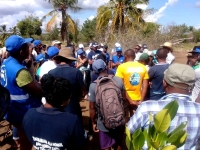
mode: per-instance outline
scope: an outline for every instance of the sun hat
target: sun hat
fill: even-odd
[[[120,47],[116,47],[116,52],[122,52],[122,48]]]
[[[74,53],[72,51],[69,47],[64,47],[66,48],[62,48],[59,52],[58,56],[60,56],[70,60],[76,60],[78,59],[74,58]]]
[[[35,61],[36,59],[36,63],[37,63],[47,60],[45,58],[45,54],[39,54],[38,56],[37,54]]]
[[[51,58],[55,56],[58,55],[59,51],[59,49],[58,48],[54,46],[50,46],[47,51],[47,53],[50,59]]]
[[[146,53],[143,53],[139,58],[139,60],[147,60],[149,57],[150,56]]]
[[[94,61],[92,65],[93,71],[98,74],[99,73],[103,72],[106,68],[106,64],[102,59],[98,59]]]
[[[80,55],[84,53],[84,50],[80,49],[77,51],[77,55]]]
[[[166,42],[162,45],[160,46],[162,47],[166,47],[172,50],[173,50],[172,43],[168,42]]]
[[[168,84],[172,86],[183,90],[187,90],[191,91],[195,83],[195,72],[192,67],[191,67],[187,65],[175,63],[171,65],[170,65],[168,69],[164,72],[164,79]],[[182,86],[176,85],[178,84],[176,83],[181,83],[189,86],[186,86],[188,87]]]
[[[135,45],[141,47],[143,46],[140,44]]]
[[[34,43],[34,47],[37,47],[40,43],[41,45],[41,41],[39,40],[34,40],[33,45]]]
[[[55,40],[52,42],[52,46],[54,46],[56,44],[61,44],[63,43],[57,40]]]
[[[23,44],[31,42],[33,39],[31,38],[23,38],[20,36],[16,35],[12,35],[8,37],[5,42],[5,46],[7,51],[11,53],[13,53],[19,50]]]

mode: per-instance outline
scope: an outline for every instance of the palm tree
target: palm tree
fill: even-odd
[[[3,46],[5,41],[8,36],[7,27],[6,25],[0,25],[0,47],[2,47]]]
[[[42,18],[42,22],[46,17],[51,16],[52,16],[51,20],[48,22],[46,27],[47,31],[51,31],[51,29],[55,26],[56,20],[59,15],[61,15],[62,19],[61,24],[61,37],[63,41],[66,40],[67,40],[68,45],[70,41],[68,39],[68,29],[72,29],[71,30],[70,32],[75,34],[76,25],[75,23],[70,16],[70,15],[67,14],[67,11],[68,9],[73,11],[75,12],[81,9],[81,8],[77,6],[78,0],[47,0],[53,4],[54,10],[51,11]]]
[[[97,31],[99,31],[100,32],[104,27],[109,26],[111,32],[115,31],[113,30],[118,30],[122,31],[124,30],[126,26],[130,26],[130,25],[134,26],[139,23],[140,24],[144,24],[145,22],[143,18],[143,13],[144,13],[142,9],[138,8],[137,7],[138,4],[148,4],[149,2],[149,0],[111,0],[105,5],[101,6],[98,8],[97,17],[97,27],[96,25]]]

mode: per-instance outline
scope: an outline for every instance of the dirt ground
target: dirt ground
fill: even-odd
[[[14,143],[12,139],[12,133],[10,130],[9,134],[5,135],[4,133],[9,130],[9,127],[7,122],[4,122],[0,124],[0,150],[16,150],[18,149],[14,148],[13,149]],[[87,130],[88,130],[89,114],[89,107],[88,109],[89,104],[88,100],[83,100],[81,103],[83,118],[84,125],[86,129]],[[176,57],[175,62],[180,63],[186,64],[187,59],[186,58],[186,52],[174,52],[174,54]],[[99,147],[98,136],[99,135],[95,134],[92,141],[89,141],[88,145],[90,145],[88,149],[91,150],[99,150]],[[127,149],[125,148],[123,148],[123,150]]]

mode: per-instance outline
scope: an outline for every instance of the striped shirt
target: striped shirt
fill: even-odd
[[[187,121],[188,123],[185,129],[186,130],[188,135],[187,139],[185,143],[182,147],[178,148],[178,150],[191,150],[195,149],[195,146],[196,142],[200,136],[200,104],[198,103],[192,102],[191,98],[187,95],[180,94],[174,93],[175,94],[170,94],[163,97],[158,101],[147,101],[142,103],[139,107],[136,112],[130,119],[129,124],[128,122],[128,127],[131,132],[132,133],[136,131],[137,129],[146,127],[148,126],[148,122],[149,116],[150,113],[155,114],[161,110],[170,102],[176,99],[179,105],[178,111],[175,117],[172,121],[168,132],[169,133],[172,131],[183,122]],[[145,147],[144,145],[143,149],[147,149],[146,145]]]

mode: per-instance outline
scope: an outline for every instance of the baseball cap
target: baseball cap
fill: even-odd
[[[36,56],[36,63],[37,63],[41,62],[45,60],[45,54],[40,54]]]
[[[52,46],[54,46],[56,44],[61,44],[63,43],[57,40],[55,40],[52,42]]]
[[[80,49],[77,51],[77,55],[80,55],[84,53],[84,50]]]
[[[139,60],[147,60],[149,57],[150,56],[146,53],[143,53],[139,58]]]
[[[188,53],[200,53],[200,46],[195,46],[191,52]]]
[[[171,65],[170,65],[168,69],[164,72],[164,80],[170,85],[177,88],[184,90],[188,90],[190,91],[193,87],[195,83],[195,71],[190,66],[182,64],[175,63]],[[182,86],[176,85],[178,84],[176,83],[181,83],[189,86],[186,86],[188,87]]]
[[[116,52],[122,52],[122,48],[120,47],[116,47]]]
[[[148,48],[146,44],[142,44],[144,45],[142,46],[144,49]]]
[[[50,46],[47,51],[47,53],[50,59],[51,58],[55,56],[58,55],[59,51],[59,49],[58,48],[54,46]]]
[[[90,47],[94,46],[92,47],[97,47],[98,45],[98,43],[94,42],[92,42],[90,46]]]
[[[93,71],[98,74],[102,72],[106,69],[106,64],[102,59],[98,59],[94,61],[92,65]]]
[[[33,39],[31,38],[23,38],[20,36],[16,35],[12,35],[8,37],[5,42],[5,46],[7,51],[11,53],[13,53],[19,50],[23,44],[31,42]]]
[[[41,41],[39,40],[34,40],[33,45],[34,43],[34,47],[39,46],[37,45],[41,44]]]
[[[80,48],[84,48],[84,45],[83,44],[79,44],[78,48],[79,47]]]

